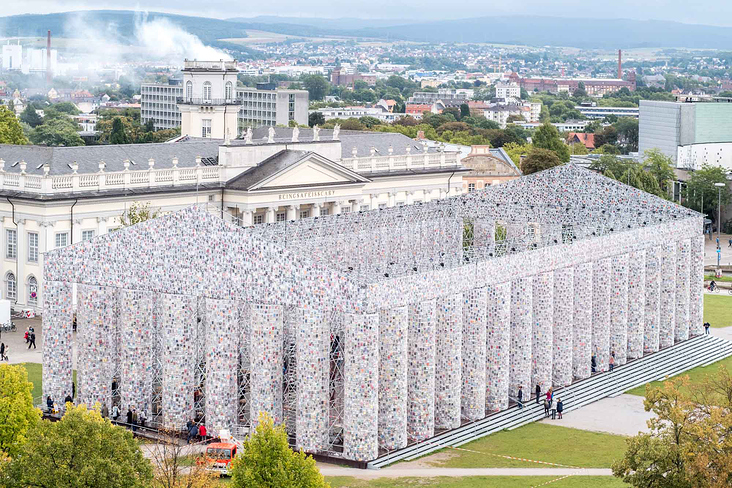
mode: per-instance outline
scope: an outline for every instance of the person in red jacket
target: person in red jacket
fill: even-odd
[[[203,439],[205,439],[207,435],[207,431],[205,425],[201,424],[199,427],[199,436]]]

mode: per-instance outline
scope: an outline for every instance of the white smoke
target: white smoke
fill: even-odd
[[[138,17],[135,27],[135,33],[136,45],[146,53],[149,59],[169,60],[173,63],[179,63],[184,59],[212,60],[231,59],[229,55],[222,51],[206,45],[196,36],[186,31],[165,18],[160,18],[148,20],[146,15]]]

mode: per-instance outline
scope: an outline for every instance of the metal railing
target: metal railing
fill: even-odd
[[[458,166],[460,162],[459,152],[440,152],[436,153],[416,152],[405,155],[388,155],[386,156],[373,154],[369,156],[361,155],[354,158],[345,158],[339,163],[343,166],[354,171],[363,172],[400,171],[412,169],[427,169]]]
[[[199,98],[177,97],[176,100],[178,104],[193,105],[211,106],[216,105],[241,105],[243,101],[239,98]]]

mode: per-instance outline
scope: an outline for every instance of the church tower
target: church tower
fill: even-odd
[[[183,97],[178,102],[178,106],[181,113],[181,134],[196,137],[203,137],[219,139],[224,139],[228,136],[232,138],[237,137],[238,114],[241,107],[241,101],[237,99],[236,93],[237,75],[238,71],[236,61],[209,61],[185,60],[183,75]]]

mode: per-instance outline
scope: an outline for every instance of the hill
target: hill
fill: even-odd
[[[409,20],[401,19],[364,19],[352,17],[336,18],[300,17],[260,16],[253,17],[238,17],[227,19],[231,21],[244,23],[275,24],[285,24],[316,27],[320,29],[344,31],[377,27],[388,27],[409,24]]]

